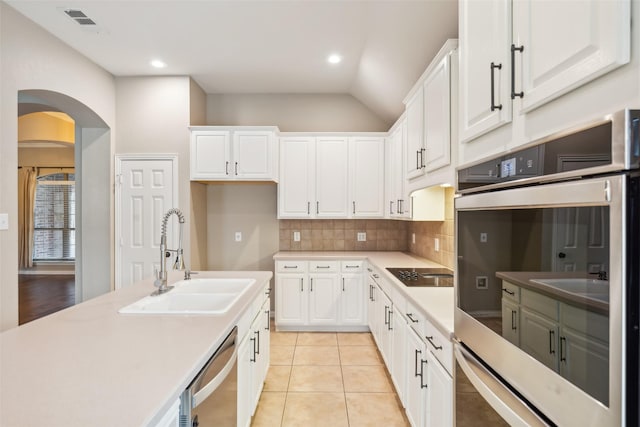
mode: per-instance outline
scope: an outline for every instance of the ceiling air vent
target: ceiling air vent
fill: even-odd
[[[85,15],[82,11],[78,10],[71,9],[67,9],[63,11],[65,12],[65,14],[79,24],[84,26],[89,25],[96,25],[96,23],[90,18]]]

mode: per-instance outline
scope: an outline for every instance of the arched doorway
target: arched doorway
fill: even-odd
[[[113,166],[110,129],[96,113],[84,104],[66,95],[56,92],[44,90],[23,90],[18,92],[18,116],[45,111],[63,112],[75,121],[74,163],[75,177],[75,303],[80,302],[110,291],[112,287],[113,256],[112,227],[112,174]]]

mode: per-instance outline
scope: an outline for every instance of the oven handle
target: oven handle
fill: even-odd
[[[469,352],[456,342],[454,346],[455,357],[464,373],[477,391],[489,404],[499,414],[512,426],[548,426],[532,410],[529,406],[514,394],[499,380],[490,372]]]

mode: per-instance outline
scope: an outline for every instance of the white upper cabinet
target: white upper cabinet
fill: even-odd
[[[280,139],[280,181],[278,187],[278,218],[311,218],[311,203],[315,201],[315,138],[307,137],[285,137]]]
[[[521,88],[515,87],[514,92],[522,91],[521,109],[526,112],[630,61],[630,10],[628,1],[577,0],[545,1],[528,0],[513,2],[513,11],[514,49],[523,49],[514,51],[516,72],[522,66],[520,79],[516,76],[516,81],[522,81]]]
[[[516,122],[524,122],[526,114],[630,61],[631,34],[630,29],[630,0],[603,1],[599,0],[565,0],[549,1],[527,0],[461,0],[459,4],[460,60],[460,117],[459,126],[461,143],[468,142],[513,120],[515,128],[521,126],[533,133],[528,124],[516,125]],[[493,143],[511,147],[528,142],[524,136],[515,131],[512,135],[502,135]],[[477,151],[487,153],[492,148],[487,146]],[[583,108],[578,102],[576,110]]]
[[[406,109],[405,114],[407,126],[406,128],[407,134],[406,139],[405,162],[405,179],[409,180],[424,174],[423,162],[425,149],[424,144],[423,128],[424,122],[423,116],[424,108],[423,88],[420,86],[406,103]]]
[[[191,130],[191,137],[190,145],[191,153],[191,179],[213,180],[222,179],[227,179],[229,176],[229,169],[231,158],[231,140],[229,131],[197,130]]]
[[[348,216],[348,138],[344,137],[318,137],[316,140],[316,181],[315,190],[316,197],[314,209],[317,218],[327,217],[334,218]]]
[[[277,181],[277,146],[275,136],[275,128],[269,129],[250,129],[239,127],[221,127],[199,126],[190,128],[191,133],[190,150],[190,174],[191,180],[213,181],[222,180],[244,180],[259,181],[270,180]]]
[[[450,129],[451,119],[450,109],[451,103],[450,94],[450,55],[445,55],[427,77],[423,85],[424,108],[424,123],[425,153],[423,163],[427,174],[451,163],[451,133]]]
[[[384,217],[384,138],[378,137],[354,137],[349,139],[349,190],[351,205],[351,217]]]
[[[385,184],[386,188],[385,195],[385,216],[391,218],[405,218],[409,216],[410,209],[409,198],[405,191],[404,151],[406,143],[406,122],[404,114],[392,128],[386,141],[385,162]]]

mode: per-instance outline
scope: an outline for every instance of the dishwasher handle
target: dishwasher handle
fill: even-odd
[[[237,333],[237,327],[236,327],[214,354],[192,383],[191,390],[193,394],[192,398],[191,407],[194,408],[209,397],[229,375],[236,364],[238,352],[236,343]],[[223,368],[205,385],[200,384],[214,360],[224,352],[233,347],[233,352]]]

